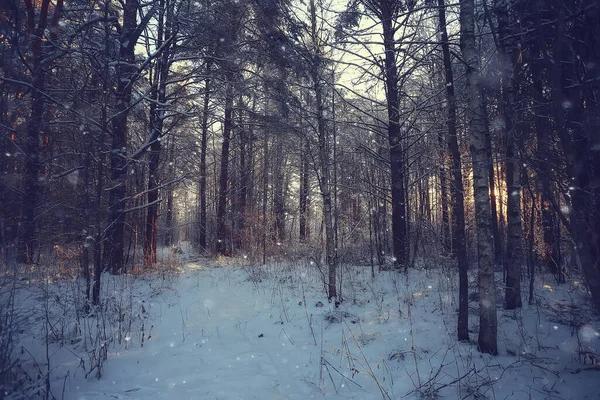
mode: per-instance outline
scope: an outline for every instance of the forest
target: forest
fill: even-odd
[[[584,382],[598,381],[600,357],[600,0],[199,0],[4,0],[0,5],[0,379],[1,398],[78,398],[72,388],[95,375],[101,382],[117,349],[145,345],[158,325],[149,309],[157,290],[176,297],[180,308],[169,325],[180,325],[184,343],[194,324],[184,310],[182,292],[214,291],[218,281],[229,282],[222,302],[253,302],[252,289],[280,313],[279,339],[294,347],[301,329],[317,352],[316,377],[301,376],[310,388],[278,389],[280,398],[403,398],[408,394],[417,398],[592,398],[594,390],[575,395],[534,383],[521,393],[494,391],[494,377],[479,374],[504,356],[526,359],[542,373],[564,380],[558,367],[507,344],[506,323],[536,343],[537,349],[560,348],[562,367]],[[424,332],[441,323],[454,359],[479,358],[487,362],[445,372],[447,358],[435,359],[414,340],[419,322]],[[382,373],[365,347],[392,340],[393,326],[410,321],[411,346],[404,352],[386,348]],[[522,332],[542,314],[560,332],[563,323],[579,344],[565,352],[568,335],[546,345]],[[375,307],[377,323],[391,330],[355,336],[354,326],[370,320],[352,306]],[[215,392],[208,389],[194,398],[269,398],[265,391]],[[335,366],[326,346],[327,331],[341,341],[346,360]],[[397,369],[411,377],[411,390],[404,390],[389,362],[405,363],[410,357],[412,365]],[[214,298],[188,298],[210,319]],[[124,387],[114,398],[150,398],[150,393]],[[441,319],[427,325],[427,307],[437,300]],[[229,329],[249,342],[243,315]],[[78,368],[60,360],[64,346],[78,361]],[[229,280],[239,278],[249,286],[240,293]],[[289,312],[292,306],[301,309],[302,328]],[[328,327],[313,321],[320,308]],[[420,376],[426,358],[431,377]],[[253,342],[269,335],[255,331]]]

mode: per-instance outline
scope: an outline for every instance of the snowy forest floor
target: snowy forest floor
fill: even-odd
[[[498,307],[498,338],[500,355],[495,357],[477,353],[475,341],[477,336],[477,302],[471,302],[470,322],[472,343],[456,342],[457,275],[447,268],[409,270],[408,275],[385,271],[371,275],[370,266],[343,266],[343,302],[337,309],[325,298],[321,272],[310,262],[274,262],[261,267],[242,260],[200,260],[184,263],[176,272],[104,277],[103,307],[84,315],[79,298],[81,282],[74,280],[27,284],[15,292],[14,315],[25,315],[15,349],[21,368],[19,391],[5,393],[8,398],[32,398],[50,391],[56,399],[511,399],[598,399],[600,334],[598,317],[585,304],[581,285],[574,281],[556,288],[551,277],[540,277],[536,283],[535,306],[525,303],[522,310],[507,312]]]

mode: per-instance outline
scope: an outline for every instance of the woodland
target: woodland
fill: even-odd
[[[576,288],[581,294],[568,310],[585,307],[584,317],[596,347],[585,351],[584,359],[598,366],[600,291],[600,0],[125,0],[3,0],[0,7],[0,379],[4,388],[24,391],[19,369],[17,304],[22,286],[38,285],[47,297],[56,281],[77,281],[78,316],[96,318],[112,298],[108,287],[122,277],[177,273],[174,260],[254,266],[288,262],[316,272],[324,301],[334,312],[352,299],[345,286],[358,265],[367,281],[381,274],[402,281],[418,271],[438,271],[455,279],[451,337],[487,356],[507,353],[498,338],[498,314],[537,305],[539,288]],[[52,399],[49,360],[39,394]],[[96,348],[92,359],[99,377],[106,354]],[[44,300],[46,338],[51,327],[48,300]],[[378,384],[380,398],[394,398]],[[253,268],[252,282],[260,280]]]

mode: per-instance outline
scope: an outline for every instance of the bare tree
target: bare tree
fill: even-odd
[[[515,42],[516,37],[512,29],[509,12],[513,1],[505,0],[495,0],[494,9],[497,19],[497,31],[502,69],[502,105],[504,121],[506,157],[505,156],[506,172],[507,202],[507,237],[505,262],[506,280],[505,305],[506,310],[521,307],[521,270],[523,262],[523,251],[522,244],[523,240],[521,208],[520,162],[517,149],[517,141],[520,136],[519,124],[515,108],[517,104],[515,81],[519,73],[519,50]]]
[[[464,197],[461,156],[458,144],[457,131],[456,100],[455,96],[453,72],[448,35],[446,25],[445,0],[438,0],[438,14],[444,65],[448,120],[448,132],[447,141],[452,163],[451,183],[452,203],[452,237],[453,241],[452,250],[456,256],[459,275],[459,305],[458,328],[458,340],[469,340],[468,325],[468,265],[465,228]]]
[[[478,350],[495,355],[498,353],[497,346],[496,286],[494,275],[494,246],[491,228],[491,218],[487,167],[488,163],[487,149],[485,137],[485,111],[482,98],[480,65],[475,38],[475,9],[473,0],[460,0],[460,44],[466,67],[466,91],[468,103],[467,109],[468,115],[468,125],[470,136],[470,146],[473,169],[473,181],[475,201],[475,212],[477,228],[477,240],[479,272],[479,316],[480,324],[478,342]]]

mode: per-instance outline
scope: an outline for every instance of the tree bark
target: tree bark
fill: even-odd
[[[275,150],[272,171],[273,169],[273,208],[274,220],[273,239],[275,243],[280,243],[285,240],[285,201],[284,197],[285,191],[285,175],[284,171],[285,165],[285,160],[283,146],[283,140],[280,134],[275,136],[274,142]]]
[[[135,59],[134,49],[137,38],[134,34],[137,27],[137,14],[139,6],[139,0],[126,0],[123,11],[123,27],[120,37],[119,61],[116,66],[118,83],[115,94],[116,102],[111,123],[111,142],[110,163],[111,187],[109,191],[109,225],[106,231],[106,240],[103,259],[104,269],[116,274],[124,272],[124,239],[126,195],[127,191],[127,149],[128,119],[132,90],[135,78],[136,69],[134,65]]]
[[[221,157],[219,184],[219,190],[217,208],[217,228],[216,233],[217,239],[216,250],[218,255],[227,255],[227,219],[226,215],[228,194],[229,166],[229,153],[232,127],[233,109],[233,102],[234,98],[233,93],[233,71],[228,70],[226,76],[225,111],[224,116],[222,140]]]
[[[452,208],[453,219],[452,224],[453,240],[455,244],[452,249],[456,254],[459,276],[459,293],[458,340],[469,341],[468,324],[468,265],[465,230],[464,199],[464,191],[460,150],[458,144],[456,121],[456,104],[453,74],[446,23],[444,0],[438,0],[440,30],[442,38],[442,46],[446,86],[446,92],[448,107],[448,133],[447,142],[452,161],[452,170],[450,187],[453,199]]]
[[[299,238],[301,242],[306,242],[309,237],[308,219],[309,195],[310,186],[309,188],[309,140],[302,138],[301,167],[300,189],[299,220]]]
[[[318,155],[321,175],[319,181],[321,194],[323,202],[323,216],[325,228],[325,239],[326,261],[328,268],[327,294],[330,301],[337,297],[336,277],[337,261],[335,255],[335,244],[330,176],[330,167],[329,140],[325,125],[323,95],[321,83],[322,79],[322,65],[320,39],[317,29],[316,10],[314,0],[310,0],[311,35],[313,50],[313,58],[311,68],[316,109],[318,142]]]
[[[40,132],[44,129],[43,118],[45,106],[45,79],[47,64],[46,58],[48,54],[46,44],[48,39],[55,40],[58,32],[58,23],[62,15],[63,1],[58,0],[55,7],[50,24],[48,24],[50,1],[46,0],[41,1],[39,12],[35,12],[37,5],[30,0],[24,0],[27,17],[27,32],[30,43],[31,56],[33,61],[31,70],[32,78],[31,110],[28,122],[25,149],[25,172],[23,182],[21,229],[17,255],[17,261],[24,263],[33,263],[37,244],[35,232],[36,228],[36,210],[40,190],[39,176],[41,168],[39,157],[40,137]],[[39,15],[36,25],[36,13]],[[48,31],[50,37],[46,36]]]
[[[513,309],[521,307],[521,270],[523,263],[523,235],[521,221],[521,199],[520,166],[517,147],[517,139],[520,135],[515,106],[517,102],[515,84],[518,73],[518,50],[511,27],[509,18],[510,0],[495,0],[494,9],[497,19],[497,31],[499,43],[499,51],[502,62],[502,110],[504,115],[506,180],[507,192],[507,233],[505,265],[506,281],[505,301],[504,305],[506,309]]]
[[[494,274],[494,245],[491,227],[491,218],[489,192],[488,161],[487,149],[485,137],[485,112],[482,96],[479,61],[475,38],[475,9],[473,0],[460,0],[460,46],[466,65],[466,84],[468,125],[470,136],[470,146],[473,169],[473,179],[475,202],[475,211],[477,231],[477,249],[478,247],[480,309],[479,314],[480,324],[478,342],[478,351],[497,355],[497,342],[496,289]]]
[[[148,165],[148,179],[147,210],[144,249],[144,257],[146,265],[154,265],[157,261],[158,211],[160,177],[159,165],[164,121],[164,106],[166,99],[166,91],[169,68],[170,46],[166,46],[163,50],[156,66],[151,97],[155,100],[150,106],[150,151]],[[165,0],[160,0],[156,48],[160,49],[171,32],[170,26],[172,16],[170,12],[171,4],[166,6],[170,9],[165,11]],[[165,28],[165,14],[167,19]]]
[[[205,252],[207,249],[207,195],[206,191],[207,181],[207,165],[206,161],[207,155],[208,133],[209,108],[210,100],[211,81],[210,77],[211,69],[211,63],[209,59],[206,65],[206,77],[204,81],[205,85],[203,95],[203,106],[201,126],[201,140],[200,163],[199,180],[200,178],[200,221],[199,244],[200,248]]]
[[[398,72],[396,62],[397,53],[394,35],[393,18],[393,8],[397,6],[393,0],[381,0],[381,20],[383,32],[385,56],[385,79],[388,122],[388,137],[390,149],[391,177],[392,228],[394,260],[394,266],[398,269],[406,269],[408,265],[408,249],[405,190],[404,183],[405,179],[404,156],[402,145],[402,136],[400,131],[398,85]]]

